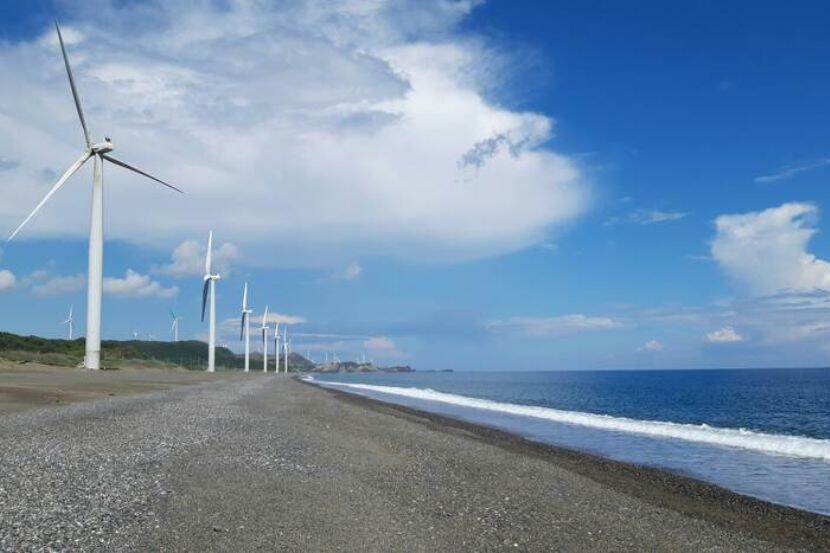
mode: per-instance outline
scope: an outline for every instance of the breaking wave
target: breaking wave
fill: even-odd
[[[745,449],[770,454],[801,458],[818,459],[830,462],[830,440],[765,433],[742,429],[714,427],[704,424],[699,425],[657,421],[641,420],[598,414],[560,410],[544,407],[513,404],[440,392],[428,388],[422,389],[339,382],[326,382],[308,379],[322,385],[405,397],[419,400],[443,403],[461,407],[534,418],[610,431],[624,432],[660,438],[668,438],[698,443]]]

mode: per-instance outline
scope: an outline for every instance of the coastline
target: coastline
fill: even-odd
[[[115,397],[107,397],[0,415],[0,461],[8,468],[0,476],[5,501],[0,502],[0,550],[55,549],[126,551],[540,551],[726,551],[765,552],[830,550],[830,518],[751,499],[689,478],[536,443],[502,431],[313,385],[290,376],[254,374]]]
[[[295,377],[298,382],[321,390],[342,401],[381,413],[426,425],[432,429],[464,436],[511,452],[540,459],[592,480],[615,491],[631,496],[660,508],[668,509],[680,514],[712,523],[725,529],[737,530],[784,547],[809,550],[830,550],[830,517],[823,515],[750,497],[704,481],[666,470],[613,460],[588,452],[537,442],[503,430],[323,386]]]

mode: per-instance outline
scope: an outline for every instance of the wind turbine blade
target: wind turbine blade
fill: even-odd
[[[245,323],[247,316],[247,312],[243,310],[242,314],[240,332],[240,340],[242,340],[244,336],[245,324]]]
[[[65,182],[73,174],[90,158],[92,154],[86,151],[60,178],[57,182],[28,216],[9,237],[6,241],[11,241],[28,222]]]
[[[209,292],[210,280],[209,278],[206,278],[204,282],[202,298],[201,321],[204,322],[206,308],[208,292]]]
[[[209,231],[209,236],[206,255],[205,276],[207,277],[211,276],[211,272],[212,266],[211,262],[212,256],[212,231],[213,230]]]
[[[263,329],[265,329],[267,324],[268,312],[268,307],[266,304],[266,306],[263,317],[262,324]]]
[[[56,20],[55,24],[66,69],[71,90],[76,107],[83,130],[86,144],[89,148],[92,144],[85,120],[79,97],[65,47],[61,32]]]
[[[170,184],[147,173],[124,162],[119,160],[108,154],[102,154],[102,157],[107,160],[116,165],[118,165],[126,169],[146,177],[172,189],[180,193],[184,193],[182,190]]]
[[[243,310],[247,310],[248,306],[247,301],[247,293],[248,287],[247,283],[244,283],[243,291],[242,308]]]

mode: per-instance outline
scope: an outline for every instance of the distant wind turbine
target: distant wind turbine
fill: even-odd
[[[105,137],[104,141],[96,143],[91,141],[60,29],[56,21],[56,29],[73,98],[83,131],[86,148],[80,157],[68,168],[35,208],[8,238],[10,242],[26,224],[72,175],[92,157],[94,161],[88,261],[88,284],[86,334],[86,347],[84,365],[87,369],[96,370],[100,368],[101,339],[101,311],[103,288],[103,179],[102,173],[104,160],[155,181],[179,192],[183,191],[110,155],[114,147],[109,137]]]
[[[244,339],[245,348],[244,351],[244,371],[249,372],[250,340],[249,326],[250,320],[250,316],[254,311],[248,308],[248,285],[246,281],[243,288],[243,293],[241,313],[241,318],[240,339]]]
[[[179,341],[179,325],[180,317],[177,317],[173,311],[171,311],[172,321],[171,330],[174,343]]]
[[[268,313],[268,306],[266,305],[262,321],[261,329],[262,335],[263,366],[263,372],[267,372],[268,352],[268,341],[267,337],[268,331],[267,321]]]
[[[68,317],[62,324],[68,325],[68,338],[70,341],[73,340],[73,326],[74,322],[73,313],[73,307],[71,304],[69,312]]]
[[[279,324],[277,321],[274,328],[274,348],[275,366],[275,370],[277,374],[279,373],[280,351],[279,347],[280,337],[279,328]]]
[[[216,325],[215,308],[215,282],[221,278],[219,274],[212,274],[212,231],[210,231],[209,236],[206,255],[204,282],[202,296],[201,320],[204,322],[206,306],[209,298],[210,311],[209,309],[209,332],[208,355],[208,363],[207,372],[215,372],[215,329]]]
[[[287,325],[284,325],[283,336],[284,360],[284,369],[287,374],[289,370],[289,353],[288,344],[287,329]]]

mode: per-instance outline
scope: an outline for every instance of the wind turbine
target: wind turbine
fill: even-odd
[[[68,318],[61,323],[68,325],[68,338],[70,341],[73,340],[73,325],[74,321],[73,314],[73,307],[71,304],[68,316]]]
[[[177,317],[174,312],[171,311],[172,321],[171,330],[174,342],[179,342],[179,325],[180,317]]]
[[[245,348],[244,351],[244,371],[249,372],[250,339],[249,326],[249,316],[254,312],[248,308],[248,285],[246,281],[243,288],[243,293],[241,315],[241,320],[240,339],[244,339]]]
[[[114,148],[109,136],[99,143],[93,143],[90,137],[83,112],[60,29],[56,22],[56,29],[73,98],[83,131],[86,146],[81,156],[68,168],[35,208],[8,238],[10,242],[26,224],[72,175],[80,169],[91,157],[94,161],[88,261],[88,280],[86,346],[84,364],[86,368],[96,370],[100,368],[101,336],[101,317],[103,270],[103,179],[102,173],[104,160],[162,184],[179,192],[183,191],[163,181],[110,155]]]
[[[267,372],[268,350],[268,345],[267,334],[268,328],[267,324],[268,310],[267,304],[266,306],[262,320],[261,330],[262,334],[263,365],[263,372]]]
[[[280,340],[279,327],[279,323],[277,322],[274,329],[274,341],[275,371],[278,375],[279,371],[280,352],[279,345]]]
[[[204,282],[202,296],[202,301],[201,320],[204,321],[206,305],[209,296],[210,311],[209,312],[209,332],[208,355],[208,363],[207,372],[215,372],[215,328],[216,324],[215,309],[215,282],[221,278],[220,275],[212,273],[212,231],[210,231],[209,236],[206,255]]]
[[[283,343],[284,355],[284,364],[285,372],[288,373],[289,371],[289,353],[288,346],[287,329],[287,325],[284,325]]]

